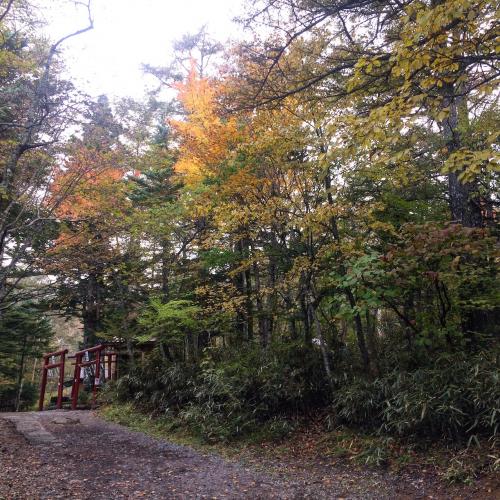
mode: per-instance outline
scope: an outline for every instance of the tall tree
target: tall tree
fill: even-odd
[[[0,48],[2,65],[0,79],[1,91],[0,146],[1,154],[0,191],[0,312],[15,300],[23,300],[24,294],[13,295],[22,279],[35,271],[34,267],[47,242],[44,233],[51,228],[56,217],[55,212],[71,186],[70,181],[58,198],[50,198],[50,186],[57,169],[57,147],[63,131],[74,121],[79,100],[71,83],[62,78],[57,61],[59,49],[66,40],[90,30],[93,26],[89,4],[82,4],[88,19],[87,26],[63,37],[52,44],[46,43],[33,33],[37,21],[24,11],[22,3],[9,2],[1,17],[0,26],[3,42]]]
[[[248,55],[266,68],[261,77],[251,81],[254,103],[271,104],[286,96],[314,89],[316,99],[342,103],[346,111],[338,121],[345,123],[344,136],[352,138],[352,148],[358,153],[361,146],[368,149],[376,160],[388,161],[387,149],[401,136],[411,136],[415,127],[427,120],[440,128],[442,137],[435,150],[437,164],[448,177],[448,191],[451,219],[468,227],[483,226],[483,206],[491,200],[491,192],[484,193],[479,187],[485,173],[498,168],[494,133],[486,143],[472,145],[466,141],[469,118],[483,113],[496,99],[490,95],[499,77],[498,55],[495,48],[496,31],[495,12],[498,6],[496,1],[473,2],[462,0],[362,2],[282,0],[275,2],[259,2],[253,9],[247,21],[252,26],[261,22],[274,28],[273,34],[263,46],[250,46],[247,50]],[[285,58],[292,49],[301,51],[305,57],[317,48],[321,63],[308,72],[286,65]]]

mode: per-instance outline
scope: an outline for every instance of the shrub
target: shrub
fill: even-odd
[[[381,424],[381,409],[383,404],[384,396],[382,386],[384,381],[380,380],[370,381],[360,377],[356,377],[349,380],[347,377],[343,380],[337,380],[337,389],[334,396],[333,405],[335,416],[339,421],[347,424],[369,429],[375,428]]]
[[[320,357],[318,351],[293,344],[288,346],[272,346],[264,353],[257,347],[252,346],[232,352],[210,349],[206,351],[204,360],[199,368],[180,363],[167,365],[157,356],[153,356],[145,365],[135,368],[117,382],[115,389],[116,397],[122,401],[133,401],[137,406],[161,413],[170,413],[179,417],[180,421],[208,441],[230,440],[247,433],[267,429],[268,434],[275,437],[287,433],[291,426],[282,420],[327,405],[327,385],[324,378]]]
[[[145,364],[134,368],[116,382],[114,389],[118,401],[131,401],[139,407],[160,413],[176,412],[194,398],[194,391],[197,372],[195,368],[186,365],[176,364],[164,365],[159,356],[153,355]]]
[[[444,437],[466,441],[478,436],[496,439],[500,422],[500,374],[497,357],[493,351],[468,357],[465,353],[444,356],[412,371],[393,370],[383,377],[373,380],[358,376],[336,375],[334,399],[330,400],[319,351],[294,344],[286,346],[282,344],[263,351],[259,347],[248,346],[237,351],[206,349],[204,360],[197,367],[187,364],[167,364],[158,356],[152,356],[147,363],[136,368],[117,382],[114,391],[120,401],[132,401],[138,407],[154,412],[174,416],[177,421],[208,441],[228,441],[250,433],[263,433],[273,437],[283,436],[291,429],[294,418],[328,406],[332,402],[334,422],[394,436],[434,439]]]
[[[467,438],[477,434],[496,439],[500,422],[500,373],[497,359],[494,353],[482,353],[468,359],[465,355],[444,357],[437,361],[434,367],[417,369],[411,372],[402,372],[395,371],[382,378],[371,381],[355,378],[339,387],[333,403],[333,408],[338,419],[344,423],[378,430],[386,434],[402,436],[449,437],[454,439]]]
[[[0,411],[14,411],[16,404],[17,386],[14,384],[9,384],[7,385],[0,385]],[[22,389],[20,401],[20,410],[27,410],[31,408],[36,401],[38,394],[38,386],[35,384],[25,382]]]

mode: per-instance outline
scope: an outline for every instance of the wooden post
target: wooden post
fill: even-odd
[[[62,407],[62,402],[64,383],[65,361],[66,351],[61,352],[61,359],[59,369],[58,393],[57,398],[57,406],[56,404],[57,409],[61,409]]]
[[[47,380],[49,369],[59,368],[58,396],[57,401],[57,408],[62,408],[62,396],[64,377],[64,372],[65,356],[69,350],[65,349],[56,352],[48,353],[43,356],[44,360],[42,368],[42,377],[41,381],[39,402],[38,409],[39,411],[43,411]],[[50,357],[61,357],[60,361],[56,363],[49,363]]]
[[[80,380],[81,362],[82,354],[75,354],[75,365],[73,381],[72,390],[72,410],[75,410],[77,407],[78,397],[80,384]]]
[[[107,353],[107,378],[108,380],[112,380],[112,362],[113,354],[111,353]]]
[[[92,406],[95,406],[97,387],[100,383],[100,370],[101,354],[105,347],[104,345],[99,345],[75,353],[75,369],[73,382],[72,399],[72,410],[76,409],[78,400],[80,381],[80,374],[81,368],[95,365],[94,377],[92,381],[92,389],[93,397]],[[82,361],[83,356],[87,353],[95,353],[95,360]]]
[[[96,356],[94,361],[95,363],[95,367],[94,378],[92,388],[92,408],[94,408],[96,404],[96,397],[97,389],[100,385],[100,368],[101,350],[97,350],[95,356]]]
[[[42,369],[42,375],[39,400],[38,411],[43,411],[44,401],[46,388],[47,378],[47,371],[46,366],[48,363],[48,358],[44,358],[44,363]]]

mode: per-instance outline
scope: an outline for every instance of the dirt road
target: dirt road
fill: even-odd
[[[200,453],[189,448],[158,440],[102,420],[90,412],[78,411],[51,411],[42,413],[0,414],[0,499],[54,499],[58,498],[85,499],[118,499],[133,498],[162,499],[231,499],[378,498],[436,498],[423,488],[401,483],[396,477],[372,472],[348,481],[336,479],[334,474],[327,482],[302,475],[285,477],[270,471],[259,472],[252,468],[229,462],[215,455]]]

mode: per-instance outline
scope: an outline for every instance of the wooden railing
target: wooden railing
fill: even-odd
[[[92,408],[96,403],[97,391],[100,385],[101,379],[101,367],[104,367],[104,380],[115,380],[117,377],[117,352],[105,351],[106,345],[98,345],[77,352],[72,356],[68,357],[75,360],[73,364],[74,368],[73,378],[71,382],[71,407],[73,410],[77,408],[81,382],[82,382],[82,369],[90,367],[94,367],[91,382],[92,398]],[[63,399],[64,376],[66,357],[68,349],[45,354],[43,358],[42,374],[38,410],[43,411],[48,375],[48,370],[59,368],[56,408],[61,410]],[[52,357],[60,357],[59,361],[53,363],[49,362]],[[84,359],[94,355],[93,359]]]

